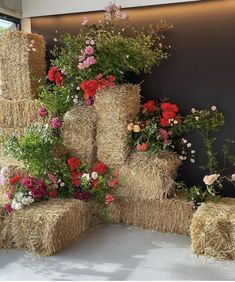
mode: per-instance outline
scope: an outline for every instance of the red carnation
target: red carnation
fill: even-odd
[[[73,171],[77,169],[81,164],[81,161],[75,157],[72,157],[68,159],[67,162],[70,167],[71,171]]]
[[[143,103],[143,107],[142,112],[155,112],[157,108],[155,101],[151,100],[149,101],[144,104]]]
[[[161,126],[165,127],[169,126],[169,120],[166,118],[161,118],[160,122]]]
[[[72,182],[75,187],[79,187],[81,183],[79,177],[80,175],[81,177],[81,173],[79,173],[73,172],[72,175]]]
[[[96,172],[100,175],[104,175],[108,169],[108,168],[104,163],[100,162],[93,166],[93,170],[92,171]]]
[[[60,70],[55,66],[54,66],[49,70],[48,75],[48,79],[52,82],[56,81],[55,80],[55,74]]]
[[[119,179],[115,178],[116,179],[112,179],[108,181],[108,186],[111,188],[115,187],[119,185]]]
[[[162,111],[172,111],[177,113],[178,111],[179,110],[177,105],[170,103],[162,103],[161,106]]]
[[[22,176],[17,175],[17,176],[11,178],[10,180],[10,184],[12,185],[18,182],[22,179]]]
[[[56,72],[58,73],[55,73],[55,81],[56,85],[61,86],[63,86],[63,78],[60,72]]]
[[[49,192],[49,197],[52,198],[56,198],[58,193],[58,191],[56,190]]]
[[[98,81],[96,80],[90,80],[88,81],[83,81],[80,86],[80,88],[85,92],[84,97],[86,100],[90,98],[91,97],[95,97],[97,89],[98,89],[99,85]]]
[[[144,143],[137,145],[137,150],[139,151],[143,151],[144,152],[148,150],[148,143]]]
[[[162,118],[169,119],[174,119],[176,116],[176,112],[172,111],[163,111],[162,115],[164,117]]]

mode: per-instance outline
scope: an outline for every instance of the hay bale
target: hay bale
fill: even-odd
[[[96,113],[93,107],[89,107],[85,105],[82,105],[77,107],[66,113],[64,117],[63,136],[64,143],[67,148],[75,155],[85,161],[91,166],[96,160]]]
[[[16,248],[22,248],[27,250],[31,253],[45,256],[49,256],[54,254],[66,246],[73,241],[78,239],[80,234],[89,228],[91,223],[95,224],[98,218],[93,218],[93,213],[97,214],[97,206],[73,199],[51,199],[51,200],[35,204],[18,211],[14,211],[10,216],[6,216],[4,220],[4,226],[1,233],[0,240],[0,247],[5,249]],[[90,211],[91,208],[93,212]]]
[[[130,151],[130,147],[128,145],[128,138],[129,134],[127,130],[127,125],[130,120],[135,120],[138,114],[140,106],[140,87],[137,85],[121,85],[114,88],[110,88],[98,93],[96,97],[95,106],[97,114],[97,156],[98,160],[103,162],[112,167],[118,165],[124,164]]]
[[[162,200],[147,200],[142,199],[137,201],[134,200],[130,197],[128,198],[121,196],[116,195],[113,203],[110,208],[110,212],[112,216],[112,221],[116,223],[122,222],[137,227],[145,229],[154,230],[164,232],[171,232],[181,234],[189,235],[190,227],[191,222],[194,211],[194,207],[193,203],[189,202],[182,198],[177,198]]]
[[[8,99],[19,99],[37,97],[38,86],[45,81],[46,75],[45,47],[45,43],[43,37],[35,34],[26,33],[18,31],[14,31],[1,34],[0,41],[0,95]]]
[[[37,100],[29,100],[25,99],[21,100],[8,100],[4,98],[0,98],[0,113],[1,111],[0,120],[0,128],[23,128],[29,126],[31,122],[32,115],[35,114],[40,106],[40,102]]]
[[[129,157],[125,164],[119,168],[120,173],[122,181],[124,186],[119,191],[119,195],[126,197],[130,197],[136,200],[143,199],[149,200],[169,198],[175,195],[174,187],[175,187],[174,177],[176,176],[178,166],[180,165],[180,161],[178,157],[175,153],[171,152],[164,152],[157,155],[151,155],[147,152],[133,152]]]
[[[22,176],[26,175],[26,171],[24,167],[23,163],[15,160],[13,160],[8,157],[1,157],[0,162],[0,195],[3,194],[4,194],[9,191],[10,186],[9,182],[10,178],[11,178],[17,175],[22,175]]]
[[[203,255],[209,257],[213,257],[219,259],[235,260],[235,199],[229,198],[224,198],[218,203],[206,203],[200,206],[196,212],[193,217],[191,228],[192,248],[193,253],[199,255]]]

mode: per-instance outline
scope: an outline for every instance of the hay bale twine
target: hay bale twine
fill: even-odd
[[[45,82],[46,72],[45,49],[45,43],[43,37],[39,35],[17,31],[9,32],[1,34],[0,39],[0,95],[8,99],[19,99],[37,97],[38,87],[41,83]]]
[[[140,199],[152,200],[157,199],[163,199],[171,197],[175,195],[175,184],[174,177],[176,176],[178,167],[180,165],[180,161],[178,157],[175,153],[171,152],[163,152],[156,155],[151,155],[147,152],[133,152],[129,157],[125,164],[119,168],[120,173],[123,184],[123,188],[119,189],[119,194],[126,197],[130,197],[137,201]]]
[[[194,215],[192,221],[191,230],[192,246],[192,250],[194,254],[198,255],[202,255],[218,259],[235,260],[235,199],[229,198],[221,199],[219,203],[206,203],[200,206]]]
[[[17,248],[21,248],[25,249],[31,253],[43,256],[48,256],[53,255],[73,241],[78,239],[80,234],[89,228],[91,223],[96,223],[99,218],[94,218],[90,210],[91,209],[98,215],[97,207],[75,199],[51,199],[51,200],[34,204],[18,211],[15,211],[8,216],[5,216],[4,223],[0,238],[0,247],[6,249]]]
[[[31,122],[32,116],[33,115],[38,112],[37,111],[41,104],[38,100],[30,100],[26,99],[18,100],[8,100],[4,98],[0,98],[0,113],[1,111],[0,120],[0,128],[23,128],[29,126]]]
[[[4,194],[9,191],[10,187],[10,183],[9,182],[10,178],[15,177],[13,176],[19,175],[23,176],[26,175],[26,171],[22,162],[11,159],[8,157],[1,157],[0,160],[0,195],[3,194]]]
[[[194,211],[194,207],[193,203],[189,202],[184,199],[179,197],[171,199],[161,200],[157,200],[143,199],[136,201],[131,197],[127,197],[119,196],[117,191],[117,195],[115,195],[114,201],[110,208],[111,215],[113,223],[118,223],[122,222],[137,227],[145,229],[154,230],[164,232],[171,232],[173,233],[189,235],[191,222]]]
[[[91,166],[96,160],[96,113],[93,107],[89,107],[85,105],[80,105],[65,114],[64,119],[63,133],[62,133],[65,146],[75,155],[85,161]]]
[[[128,145],[128,138],[129,134],[127,129],[127,125],[130,120],[136,120],[140,106],[140,87],[137,85],[132,85],[128,84],[126,85],[119,85],[114,88],[109,88],[103,91],[98,92],[95,103],[95,107],[97,114],[97,156],[98,160],[103,162],[112,167],[118,165],[124,164],[130,151],[130,147]]]

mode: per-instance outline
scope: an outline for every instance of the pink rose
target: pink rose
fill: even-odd
[[[216,181],[217,181],[220,176],[220,174],[211,174],[213,175],[208,175],[204,176],[203,181],[206,185],[211,185]]]
[[[97,62],[96,59],[92,56],[90,57],[88,57],[87,60],[86,60],[89,65],[97,64],[95,63]]]
[[[84,68],[88,68],[90,65],[89,60],[88,62],[88,57],[87,60],[86,60],[83,62]]]
[[[45,107],[41,107],[40,109],[39,107],[38,114],[40,117],[44,117],[48,115],[48,112],[47,112]]]
[[[90,56],[91,55],[94,53],[94,50],[92,46],[87,46],[85,49],[85,53]]]
[[[52,128],[56,129],[60,128],[62,124],[60,119],[57,117],[56,118],[52,118],[50,122],[52,127]]]
[[[85,57],[81,55],[79,55],[78,60],[79,58],[79,62],[83,62],[85,59]]]
[[[83,70],[85,67],[83,63],[79,63],[78,65],[78,69]]]

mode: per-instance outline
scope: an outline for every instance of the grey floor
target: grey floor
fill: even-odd
[[[206,260],[202,257],[198,258],[191,253],[190,246],[190,238],[185,236],[172,234],[166,234],[136,229],[131,227],[115,225],[110,225],[91,230],[83,234],[78,242],[74,243],[54,257],[42,258],[28,254],[20,250],[10,251],[7,255],[4,251],[0,251],[0,280],[235,280],[235,263],[231,262],[216,262],[213,260]]]

